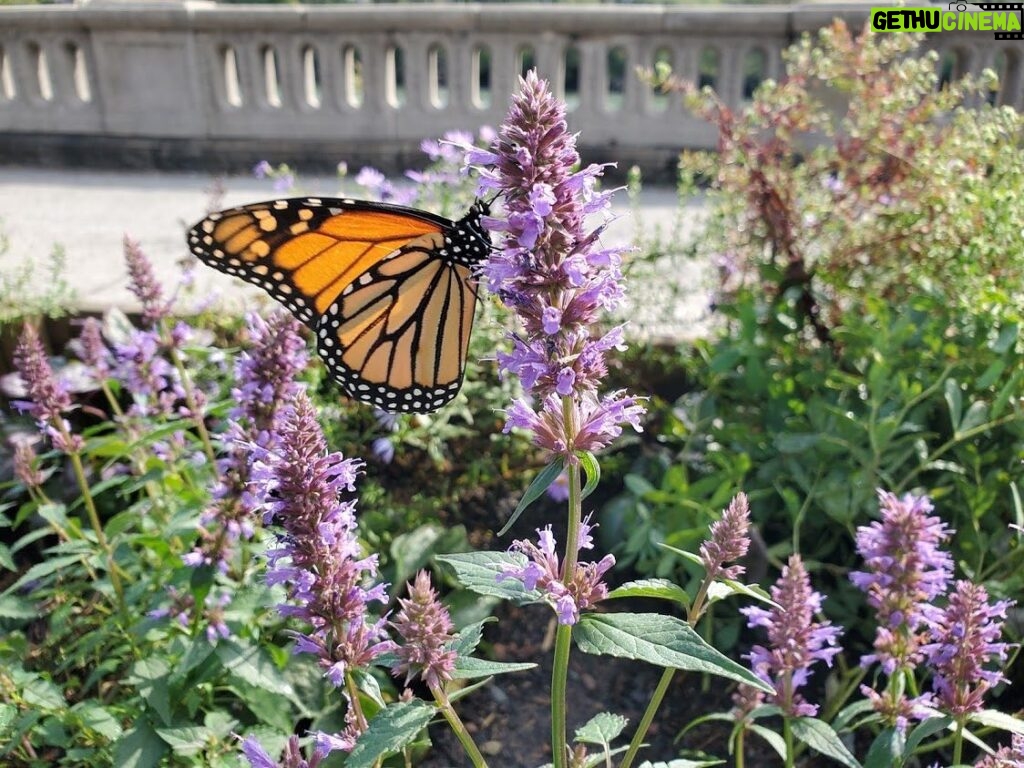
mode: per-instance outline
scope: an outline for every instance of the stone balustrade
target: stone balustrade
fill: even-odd
[[[582,131],[585,145],[604,157],[658,164],[669,162],[678,147],[714,147],[715,132],[685,111],[677,99],[657,95],[641,81],[636,70],[664,60],[679,74],[714,86],[730,105],[742,102],[761,79],[781,74],[781,52],[803,32],[816,30],[838,16],[859,27],[867,17],[868,5],[708,6],[616,5],[494,5],[218,6],[208,3],[159,2],[146,4],[0,7],[0,161],[119,162],[132,155],[143,165],[226,164],[249,157],[403,159],[424,137],[501,122],[518,73],[535,65],[569,103],[572,127]],[[1024,108],[1021,41],[995,41],[990,32],[944,32],[927,36],[956,74],[992,67],[1003,76],[999,101]]]

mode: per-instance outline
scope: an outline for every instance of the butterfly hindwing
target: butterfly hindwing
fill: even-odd
[[[469,267],[433,258],[433,237],[414,242],[390,256],[346,288],[322,318],[317,328],[318,350],[336,381],[351,395],[389,411],[427,412],[438,409],[455,397],[461,387],[475,307],[475,281]]]
[[[480,200],[457,223],[419,210],[384,204],[332,198],[295,198],[256,203],[212,214],[193,227],[188,234],[189,249],[206,264],[263,288],[317,334],[318,351],[336,381],[353,397],[391,411],[430,412],[449,402],[461,388],[476,301],[475,267],[486,257],[491,243],[480,222],[489,207]]]

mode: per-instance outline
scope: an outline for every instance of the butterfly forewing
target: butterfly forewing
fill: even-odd
[[[479,222],[488,207],[480,201],[457,223],[420,210],[352,200],[303,198],[256,203],[211,215],[192,228],[187,238],[192,252],[206,264],[263,288],[317,334],[318,350],[336,380],[354,397],[393,411],[427,412],[443,406],[457,394],[462,381],[475,305],[476,289],[472,269],[486,257],[490,243]]]

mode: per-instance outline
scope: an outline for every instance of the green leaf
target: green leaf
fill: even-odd
[[[660,666],[717,675],[742,682],[766,692],[775,691],[749,670],[731,660],[706,643],[688,624],[674,617],[657,614],[616,613],[612,614],[584,614],[572,635],[583,652],[599,655],[603,654],[645,661]]]
[[[988,404],[982,401],[974,401],[970,405],[957,430],[957,438],[961,437],[963,433],[966,433],[984,424],[988,416]]]
[[[641,597],[664,599],[677,603],[685,607],[690,606],[690,597],[682,587],[666,579],[659,579],[655,578],[631,581],[623,584],[609,593],[608,598]]]
[[[4,543],[0,543],[0,567],[12,572],[17,570],[17,565],[14,560],[9,546]]]
[[[265,652],[256,646],[244,647],[232,641],[222,641],[217,644],[215,653],[225,667],[233,674],[248,684],[271,692],[290,697],[295,694],[291,685]]]
[[[451,649],[461,656],[469,656],[476,648],[482,638],[482,628],[485,623],[497,619],[488,619],[468,625],[458,632],[455,639],[450,645]]]
[[[511,527],[526,508],[540,497],[557,478],[562,471],[563,467],[562,459],[558,458],[541,470],[530,485],[508,521],[497,534],[502,537]]]
[[[65,709],[66,701],[59,687],[50,681],[40,677],[34,677],[25,683],[22,691],[23,701],[31,707],[41,710],[59,711]]]
[[[171,747],[174,754],[193,756],[199,754],[210,737],[208,729],[202,726],[183,726],[179,727],[157,728],[156,733]]]
[[[0,618],[20,620],[28,620],[33,619],[39,616],[39,609],[34,602],[14,595],[0,597]]]
[[[110,741],[116,741],[124,733],[119,719],[104,707],[95,701],[85,701],[71,709],[81,720],[84,726],[94,731]]]
[[[586,499],[597,487],[599,483],[601,475],[600,465],[596,458],[590,451],[578,453],[577,455],[588,479],[582,491],[581,498]]]
[[[575,741],[600,745],[607,751],[610,747],[610,743],[622,733],[628,723],[628,719],[620,715],[604,712],[596,715],[575,731]]]
[[[405,746],[413,742],[434,716],[434,708],[417,699],[406,702],[400,702],[381,711],[370,721],[368,729],[359,738],[345,762],[346,768],[372,768],[379,758],[399,752]]]
[[[4,703],[0,703],[0,735],[6,734],[11,727],[17,714],[17,708],[12,704]]]
[[[131,730],[127,731],[115,745],[113,763],[120,768],[156,768],[168,751],[168,746],[157,734],[148,722],[140,719]]]
[[[907,756],[912,755],[920,744],[927,738],[948,728],[953,722],[952,718],[947,716],[935,716],[923,721],[912,729],[907,738],[904,751]]]
[[[772,747],[781,758],[785,759],[787,750],[785,741],[781,735],[775,731],[762,725],[752,723],[748,726],[750,731],[756,734]]]
[[[953,378],[945,379],[944,386],[944,395],[950,414],[951,424],[954,432],[958,431],[962,416],[962,395],[960,387],[957,381]]]
[[[997,710],[988,709],[970,714],[967,720],[977,724],[1010,732],[1024,735],[1024,720],[1019,718]]]
[[[901,763],[904,750],[903,738],[899,731],[893,728],[885,728],[873,741],[864,760],[864,768],[890,768]]]
[[[831,758],[849,768],[861,768],[860,764],[844,745],[835,731],[826,723],[815,718],[805,717],[797,717],[790,720],[793,735],[799,740],[821,754]]]
[[[693,760],[680,758],[665,762],[660,762],[654,763],[647,761],[640,764],[639,768],[709,768],[713,766],[725,764],[726,760],[716,759]]]
[[[715,592],[714,597],[710,594],[712,590],[709,588],[709,600],[717,600],[732,595],[740,595],[774,606],[778,606],[771,598],[770,594],[757,584],[749,585],[730,579],[723,579],[711,585]]]
[[[0,594],[6,595],[18,589],[25,584],[39,580],[63,569],[68,566],[81,563],[84,559],[80,554],[67,556],[50,558],[32,566],[18,579]]]
[[[129,680],[134,683],[145,700],[154,713],[159,717],[163,723],[169,725],[172,721],[172,715],[168,679],[170,672],[170,667],[164,659],[154,657],[140,660],[133,665]],[[160,739],[154,732],[154,737]]]
[[[502,571],[502,565],[521,569],[526,563],[526,556],[516,553],[494,552],[473,552],[469,553],[438,555],[436,560],[447,564],[453,568],[460,584],[476,593],[520,602],[537,601],[542,597],[537,590],[527,591],[518,579],[508,579],[498,582],[497,577]]]
[[[468,656],[458,656],[453,672],[453,679],[469,679],[485,677],[531,669],[538,665],[531,663],[496,662]]]

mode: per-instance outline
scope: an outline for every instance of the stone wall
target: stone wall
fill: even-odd
[[[656,96],[640,80],[635,69],[664,59],[680,74],[713,85],[730,105],[740,103],[761,79],[781,74],[781,52],[804,31],[819,29],[837,15],[859,27],[867,16],[867,5],[716,6],[605,5],[489,5],[217,6],[207,3],[158,2],[145,5],[105,5],[0,7],[0,161],[116,166],[229,168],[258,156],[327,165],[343,159],[408,161],[421,138],[501,121],[518,73],[534,65],[570,103],[572,126],[581,131],[590,159],[639,160],[650,168],[669,167],[679,147],[714,147],[715,131],[686,112],[677,100]],[[1000,100],[1024,108],[1020,41],[994,41],[990,32],[930,34],[928,42],[952,59],[956,72],[1000,68],[1005,81]]]

